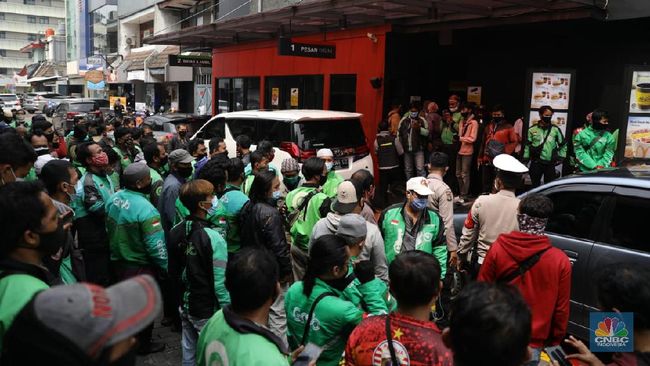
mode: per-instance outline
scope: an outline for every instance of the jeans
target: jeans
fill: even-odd
[[[287,322],[286,313],[284,305],[284,301],[285,295],[290,285],[289,283],[281,285],[281,291],[278,297],[272,305],[270,309],[268,329],[281,339],[286,346],[288,344],[287,339]]]
[[[405,152],[404,155],[405,172],[407,180],[414,177],[414,164],[417,171],[417,176],[425,177],[426,173],[424,169],[424,151],[418,151],[416,152]]]
[[[468,196],[470,185],[470,172],[472,159],[472,155],[457,155],[456,164],[456,169],[455,173],[458,180],[459,186],[460,195],[463,199]]]
[[[194,366],[196,357],[196,346],[200,332],[209,319],[199,319],[188,314],[180,309],[179,310],[181,319],[182,329],[181,341],[182,349],[182,366]]]
[[[538,187],[541,183],[542,175],[544,178],[544,183],[548,183],[556,179],[555,165],[551,163],[546,163],[535,161],[531,163],[529,172],[531,180],[532,186],[534,188]]]

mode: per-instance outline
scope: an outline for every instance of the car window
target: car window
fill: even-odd
[[[650,200],[637,196],[633,197],[627,196],[616,196],[614,209],[611,213],[609,225],[605,225],[603,242],[635,250],[650,252],[650,245],[647,239],[647,234],[644,229],[647,224],[647,219],[644,213],[650,211]]]
[[[592,229],[594,221],[606,194],[598,192],[585,192],[565,191],[552,193],[547,195],[553,202],[554,206],[553,214],[549,219],[546,229],[548,232],[580,238],[584,239],[593,240]]]
[[[87,103],[78,103],[70,104],[70,111],[84,112],[88,112],[94,110],[95,108],[95,104],[91,102]]]
[[[228,119],[227,122],[228,126],[233,138],[236,139],[238,136],[243,134],[249,136],[251,139],[252,144],[256,144],[258,142],[256,133],[256,129],[257,121],[252,119]]]
[[[279,146],[281,142],[291,142],[291,123],[284,121],[266,120],[262,119],[257,121],[257,136],[253,139],[257,142],[264,140],[268,140],[275,146]]]
[[[224,138],[225,136],[225,124],[223,118],[215,118],[206,125],[202,130],[201,137],[205,139],[210,139],[215,137],[219,137]]]
[[[16,100],[17,100],[17,96],[16,95],[6,94],[2,94],[4,95],[0,95],[0,99],[7,101]]]
[[[294,129],[297,139],[298,146],[304,150],[317,149],[325,147],[330,148],[366,146],[365,136],[359,119],[346,119],[342,120],[327,120],[296,122],[294,125]]]

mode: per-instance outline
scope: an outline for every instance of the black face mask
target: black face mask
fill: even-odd
[[[203,154],[201,155],[197,155],[196,160],[198,161],[206,157],[207,155],[208,154]]]
[[[348,275],[346,276],[338,279],[328,280],[322,280],[325,282],[330,286],[341,292],[345,290],[349,284],[353,281],[355,277],[352,275]]]
[[[497,124],[503,121],[505,119],[502,117],[493,117],[493,119],[494,123],[498,123]]]
[[[186,136],[187,134],[187,132],[185,131],[180,131],[182,132],[178,132],[178,135],[182,138]]]
[[[176,169],[179,176],[184,177],[182,178],[187,178],[191,176],[193,171],[192,167],[185,167],[181,168],[178,168]]]
[[[54,133],[47,133],[49,134],[44,134],[45,138],[46,136],[47,141],[51,143],[53,141],[54,137]]]
[[[546,116],[542,117],[541,119],[544,123],[548,125],[549,124],[551,123],[552,119],[552,117]]]
[[[42,232],[38,233],[40,237],[40,243],[37,249],[42,252],[47,256],[50,256],[57,253],[64,244],[66,239],[66,232],[63,227],[63,222],[59,220],[57,227],[54,231],[50,232]]]
[[[462,112],[461,115],[463,118],[467,118],[469,115],[469,113],[467,112]]]
[[[135,191],[143,194],[148,195],[151,193],[151,183],[146,186],[139,188],[134,189]]]
[[[161,166],[165,166],[168,162],[168,157],[164,157],[166,158],[160,160],[160,164]]]
[[[327,181],[327,176],[321,176],[319,180],[319,186],[323,186]]]
[[[599,123],[593,122],[592,125],[594,129],[599,131],[606,130],[608,126],[608,125],[603,124],[598,122]]]

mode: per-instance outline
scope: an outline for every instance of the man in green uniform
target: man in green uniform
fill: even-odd
[[[257,150],[250,154],[250,164],[252,168],[251,173],[247,175],[243,184],[243,192],[248,195],[256,174],[261,171],[269,170],[269,160],[261,151]]]
[[[219,199],[219,203],[217,206],[216,213],[210,218],[211,222],[221,229],[225,234],[225,239],[227,243],[229,253],[236,253],[240,248],[241,244],[239,222],[239,214],[242,208],[249,200],[248,196],[241,192],[241,187],[244,177],[244,165],[240,158],[232,158],[227,170],[228,180],[223,194]]]
[[[106,286],[110,281],[109,268],[110,255],[106,231],[105,214],[105,204],[116,190],[106,173],[109,163],[108,155],[104,152],[101,146],[94,142],[86,142],[79,145],[77,149],[77,160],[86,167],[86,172],[80,178],[76,186],[76,196],[71,206],[75,212],[74,222],[77,232],[79,247],[83,250],[85,266],[86,278],[90,282]]]
[[[158,200],[162,192],[164,178],[163,167],[167,164],[168,158],[164,145],[161,143],[152,143],[144,146],[143,151],[144,157],[149,167],[152,181],[152,190],[150,196],[151,203],[156,207],[158,206]]]
[[[578,135],[574,137],[574,148],[576,157],[580,171],[588,171],[610,167],[616,150],[616,140],[612,134],[607,130],[609,123],[609,117],[607,111],[597,110],[592,113],[592,124],[581,131]]]
[[[294,277],[297,280],[301,280],[304,274],[308,258],[308,246],[311,233],[314,226],[318,220],[322,218],[321,207],[325,201],[329,202],[328,196],[321,192],[320,188],[327,178],[327,172],[324,160],[313,157],[306,160],[303,164],[302,169],[302,173],[305,178],[305,182],[299,187],[289,192],[286,198],[286,204],[291,226],[290,233],[292,240],[291,252]]]
[[[189,208],[190,214],[179,224],[174,227],[170,234],[170,248],[178,248],[178,253],[171,254],[180,256],[183,265],[179,268],[169,272],[175,277],[180,275],[184,290],[181,306],[182,336],[182,366],[195,366],[196,344],[199,334],[206,323],[215,312],[230,303],[230,297],[225,286],[225,271],[228,259],[228,254],[226,242],[207,219],[207,214],[211,209],[214,196],[214,186],[209,181],[202,179],[197,179],[182,185],[179,198],[184,206]]]
[[[65,239],[66,233],[55,206],[39,184],[29,182],[17,182],[0,187],[0,227],[3,237],[0,249],[0,351],[2,346],[3,337],[11,325],[16,315],[36,292],[48,288],[53,279],[50,273],[42,264],[42,258],[57,253]]]
[[[199,337],[196,354],[197,365],[202,366],[227,363],[231,366],[259,365],[278,366],[289,366],[288,356],[289,351],[282,340],[266,328],[268,320],[270,308],[280,291],[278,264],[274,257],[266,251],[253,248],[244,248],[227,264],[225,285],[231,297],[231,304],[218,311],[206,324]]]
[[[550,106],[542,106],[539,110],[540,119],[537,124],[531,127],[528,131],[527,141],[524,151],[524,161],[530,160],[530,165],[529,172],[533,188],[540,186],[542,175],[544,178],[544,183],[548,183],[552,181],[556,178],[555,166],[563,161],[566,156],[567,145],[560,128],[552,124],[553,110]]]
[[[119,156],[119,172],[122,172],[130,164],[134,162],[137,154],[138,153],[133,140],[130,129],[125,127],[119,127],[115,132],[114,136],[116,145],[113,149]]]
[[[445,277],[446,272],[447,248],[444,233],[444,225],[440,215],[428,206],[428,198],[433,192],[429,189],[427,179],[420,177],[415,177],[408,180],[406,186],[406,199],[404,203],[400,203],[390,206],[383,211],[379,220],[379,226],[385,241],[386,258],[389,264],[393,261],[398,254],[411,250],[420,250],[434,255],[439,261],[441,268],[441,279]]]
[[[325,161],[325,165],[328,173],[327,174],[326,182],[322,185],[323,187],[323,191],[328,197],[333,198],[337,195],[337,187],[344,179],[343,177],[334,171],[334,157],[333,153],[331,149],[324,148],[317,151],[317,157]]]
[[[32,169],[37,159],[37,155],[32,146],[16,134],[10,133],[5,133],[0,135],[0,186],[16,181],[23,181]]]
[[[147,274],[154,275],[160,271],[167,272],[167,253],[164,234],[159,213],[149,201],[148,197],[151,187],[151,179],[148,166],[142,163],[135,163],[130,165],[124,170],[122,178],[125,189],[115,193],[105,205],[107,231],[110,239],[111,264],[115,279],[124,280],[140,274]],[[150,353],[162,351],[165,347],[164,343],[151,342],[151,332],[154,328],[150,326],[140,334],[140,353]]]

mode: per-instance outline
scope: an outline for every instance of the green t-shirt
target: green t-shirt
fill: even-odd
[[[2,349],[3,338],[16,316],[22,309],[32,298],[36,293],[49,287],[46,283],[33,276],[25,274],[12,274],[0,279],[0,352]]]

